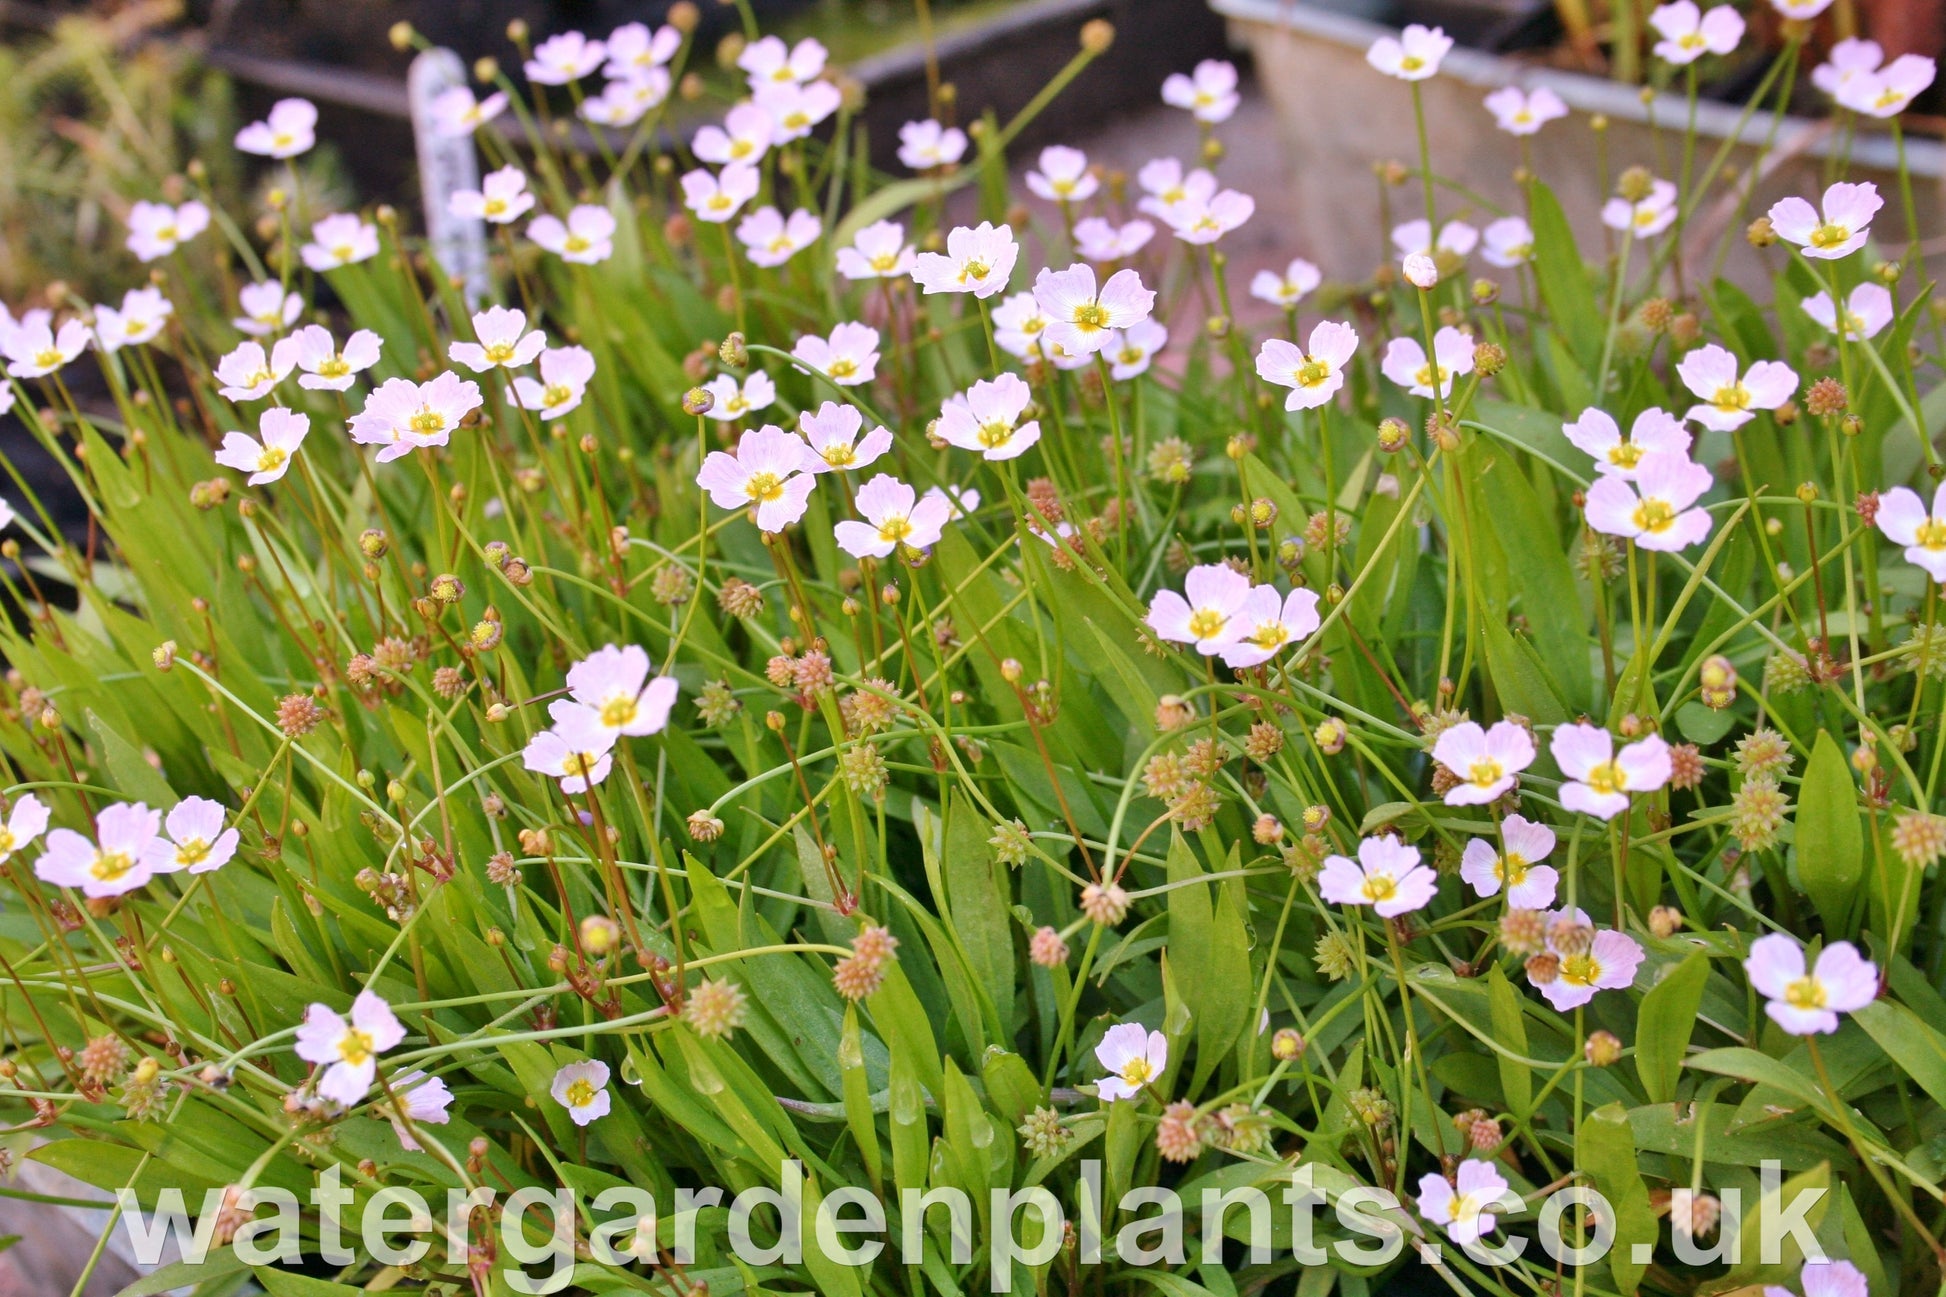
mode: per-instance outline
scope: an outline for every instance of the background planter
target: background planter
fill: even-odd
[[[1363,55],[1374,39],[1393,30],[1367,18],[1288,0],[1210,0],[1255,59],[1259,81],[1277,113],[1298,185],[1299,226],[1313,256],[1332,273],[1354,276],[1393,256],[1386,231],[1347,216],[1369,201],[1375,161],[1417,162],[1412,102],[1405,87],[1367,66]],[[1688,108],[1682,95],[1660,95],[1645,106],[1636,87],[1463,48],[1449,54],[1438,76],[1421,83],[1435,170],[1489,200],[1516,209],[1520,141],[1496,129],[1481,100],[1502,85],[1552,88],[1572,112],[1531,139],[1533,168],[1550,186],[1584,238],[1597,229],[1605,190],[1592,115],[1606,115],[1607,176],[1639,164],[1673,180]],[[1786,116],[1778,125],[1763,177],[1743,219],[1760,215],[1778,196],[1821,192],[1826,159],[1839,144],[1828,121]],[[1888,202],[1878,226],[1887,252],[1904,247],[1895,153],[1889,136],[1861,133],[1851,142],[1848,179],[1875,181]],[[1907,138],[1920,230],[1932,238],[1946,231],[1946,146]],[[1730,188],[1721,184],[1690,225],[1688,265],[1708,271],[1701,252],[1736,211]],[[1697,109],[1697,176],[1719,144],[1735,134],[1740,108],[1704,101]],[[1745,286],[1766,283],[1774,264],[1734,237],[1725,272]],[[1746,175],[1771,129],[1769,114],[1760,111],[1743,127],[1727,163]],[[1448,188],[1441,196],[1441,213],[1481,221],[1493,214]],[[1396,220],[1420,211],[1418,190],[1410,183],[1393,193]]]

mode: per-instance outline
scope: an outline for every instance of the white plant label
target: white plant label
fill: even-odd
[[[471,135],[443,136],[436,129],[432,105],[440,92],[466,84],[466,70],[459,56],[450,49],[436,48],[421,52],[412,62],[408,75],[408,91],[421,185],[425,220],[432,256],[448,275],[458,279],[469,307],[479,302],[488,292],[486,231],[481,220],[452,215],[449,197],[457,190],[477,190],[480,184],[478,163]]]

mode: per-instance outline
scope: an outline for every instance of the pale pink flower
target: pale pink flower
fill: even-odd
[[[128,218],[127,249],[141,261],[147,263],[168,255],[206,229],[210,222],[210,211],[201,201],[190,200],[177,206],[140,200],[131,207]]]
[[[992,311],[996,345],[1009,354],[1021,359],[1029,359],[1040,355],[1040,340],[1048,321],[1032,291],[1024,291],[1009,297]]]
[[[773,131],[773,144],[782,144],[808,136],[813,129],[838,110],[842,97],[837,87],[826,81],[815,81],[805,85],[787,82],[767,84],[753,89],[755,103],[771,116]]]
[[[793,347],[792,355],[810,369],[825,376],[838,386],[847,387],[869,383],[873,379],[878,356],[879,335],[877,330],[861,323],[845,322],[835,326],[827,337],[802,335]]]
[[[1550,751],[1566,780],[1559,790],[1559,800],[1564,809],[1610,820],[1627,810],[1631,795],[1655,791],[1666,785],[1672,769],[1667,741],[1653,734],[1615,751],[1613,736],[1606,730],[1584,722],[1558,727],[1550,742]]]
[[[1864,245],[1871,221],[1884,203],[1873,183],[1838,182],[1826,188],[1818,210],[1803,198],[1792,196],[1780,200],[1770,207],[1769,218],[1778,238],[1799,246],[1804,257],[1816,259],[1841,259]]]
[[[835,261],[838,272],[849,280],[857,281],[886,278],[901,278],[911,274],[915,263],[915,248],[906,240],[904,226],[894,221],[879,221],[864,227],[855,236],[852,244],[837,251]]]
[[[1422,253],[1410,253],[1403,258],[1401,268],[1403,278],[1412,285],[1423,290],[1428,290],[1436,286],[1440,278],[1437,264],[1433,257]]]
[[[595,357],[585,348],[577,345],[543,350],[538,357],[538,380],[522,374],[513,378],[508,395],[521,408],[538,412],[543,422],[558,419],[578,407],[595,372]]]
[[[1805,1261],[1800,1271],[1799,1285],[1805,1297],[1869,1297],[1869,1284],[1863,1273],[1849,1261]],[[1763,1297],[1793,1297],[1789,1289],[1775,1285],[1765,1286]]]
[[[1087,260],[1097,262],[1116,262],[1131,257],[1150,242],[1155,232],[1154,224],[1138,218],[1119,225],[1100,217],[1088,217],[1077,222],[1073,231],[1078,255]]]
[[[348,1020],[321,1003],[311,1003],[296,1034],[295,1051],[300,1059],[321,1067],[315,1088],[320,1097],[343,1107],[351,1107],[364,1099],[376,1077],[376,1056],[398,1045],[407,1034],[385,1000],[369,989],[361,991],[353,1002]]]
[[[673,86],[671,74],[664,68],[651,68],[630,75],[609,80],[599,94],[585,99],[578,109],[579,115],[593,124],[619,129],[630,127],[666,101]]]
[[[825,46],[814,38],[803,38],[790,47],[779,37],[772,35],[762,37],[748,45],[738,57],[737,66],[744,71],[753,88],[761,83],[780,84],[803,84],[817,78],[825,69],[828,53]]]
[[[454,1096],[443,1079],[431,1076],[418,1069],[410,1069],[390,1077],[389,1087],[396,1103],[384,1105],[382,1113],[391,1123],[403,1151],[421,1151],[421,1145],[412,1135],[408,1125],[444,1125],[450,1121],[448,1110]]]
[[[905,122],[899,130],[900,147],[897,155],[901,164],[914,171],[925,171],[960,162],[969,143],[967,137],[961,129],[943,127],[937,120],[929,119]]]
[[[235,147],[243,152],[283,160],[298,156],[314,147],[317,109],[310,101],[300,98],[287,98],[274,102],[265,120],[251,123],[240,130],[234,140]]]
[[[50,816],[49,808],[33,793],[27,793],[15,800],[7,817],[0,825],[0,865],[10,860],[16,853],[30,845],[46,830]]]
[[[1797,375],[1786,363],[1774,361],[1754,361],[1740,378],[1735,354],[1714,343],[1689,352],[1676,366],[1678,376],[1700,402],[1689,409],[1684,417],[1716,431],[1733,431],[1751,420],[1756,410],[1774,410],[1790,400],[1796,389]]]
[[[1421,1176],[1417,1206],[1421,1215],[1427,1222],[1444,1227],[1450,1240],[1463,1247],[1474,1244],[1497,1228],[1497,1211],[1520,1210],[1519,1196],[1511,1194],[1509,1184],[1492,1162],[1471,1157],[1461,1162],[1456,1170],[1456,1184],[1437,1172]]]
[[[1558,972],[1554,979],[1539,987],[1543,996],[1557,1011],[1565,1012],[1587,1005],[1599,990],[1621,990],[1631,986],[1644,955],[1641,945],[1625,934],[1611,929],[1596,930],[1586,951],[1565,952],[1556,947],[1551,921],[1548,925],[1547,951],[1559,960]],[[1549,919],[1568,918],[1578,925],[1591,926],[1586,912],[1577,909],[1548,914]]]
[[[261,399],[288,375],[296,365],[297,349],[293,339],[287,337],[274,345],[268,354],[260,342],[246,341],[219,359],[215,369],[220,395],[233,402]]]
[[[1829,50],[1826,62],[1813,69],[1809,77],[1816,88],[1836,98],[1841,90],[1854,80],[1877,71],[1883,60],[1883,48],[1875,41],[1854,37],[1838,40]]]
[[[1483,232],[1482,256],[1488,263],[1501,268],[1513,268],[1531,261],[1534,253],[1535,236],[1528,222],[1519,216],[1510,216],[1495,220],[1487,225]]]
[[[1946,583],[1946,483],[1936,489],[1930,513],[1918,494],[1906,487],[1893,487],[1880,497],[1876,525],[1889,540],[1904,547],[1904,557],[1927,573],[1934,582]]]
[[[1028,189],[1037,196],[1050,201],[1079,202],[1093,196],[1099,189],[1099,180],[1089,171],[1086,155],[1079,150],[1060,145],[1052,145],[1043,149],[1039,157],[1039,169],[1028,171],[1025,178]]]
[[[481,190],[456,190],[449,196],[448,209],[454,215],[462,218],[482,220],[494,224],[508,224],[516,220],[534,207],[536,198],[526,187],[528,178],[517,166],[507,165],[484,176]]]
[[[446,445],[465,417],[483,403],[479,387],[447,370],[423,385],[401,378],[389,379],[368,395],[363,410],[349,421],[349,430],[354,443],[382,446],[375,459],[382,463],[397,459],[416,448]]]
[[[1833,0],[1771,0],[1772,7],[1785,18],[1808,22],[1816,17],[1829,7]]]
[[[1881,119],[1893,117],[1908,107],[1914,98],[1932,85],[1936,75],[1936,61],[1930,57],[1909,53],[1900,56],[1884,67],[1860,77],[1846,81],[1834,93],[1841,106]]]
[[[1041,432],[1037,419],[1021,422],[1021,417],[1032,400],[1032,392],[1024,381],[1012,373],[1002,373],[992,380],[977,381],[966,392],[952,396],[943,405],[935,429],[939,437],[955,447],[979,452],[986,460],[995,461],[1016,458],[1039,440]]]
[[[526,314],[520,309],[493,306],[472,314],[471,323],[477,342],[455,341],[449,345],[449,358],[478,374],[496,368],[522,368],[534,361],[546,344],[545,333],[538,329],[528,331]]]
[[[615,28],[604,42],[607,60],[603,70],[609,78],[628,78],[664,68],[681,48],[684,36],[676,27],[665,24],[651,31],[645,23],[633,22]]]
[[[94,311],[94,328],[97,343],[103,352],[111,353],[125,346],[146,344],[159,336],[173,313],[173,306],[159,289],[151,286],[126,291],[119,308],[98,305]]]
[[[442,91],[433,98],[430,109],[434,133],[443,138],[463,138],[473,134],[480,126],[497,118],[507,108],[508,98],[504,92],[494,92],[480,100],[468,86],[456,85]]]
[[[527,237],[537,245],[570,263],[589,265],[605,262],[613,253],[613,236],[617,227],[616,219],[607,207],[583,203],[571,209],[565,222],[551,214],[544,214],[534,219],[527,228]]]
[[[608,1066],[596,1059],[566,1064],[557,1071],[550,1086],[550,1096],[568,1110],[569,1118],[578,1126],[586,1126],[608,1113],[611,1108],[611,1099],[607,1086],[610,1074]]]
[[[1429,29],[1419,24],[1410,24],[1396,38],[1389,35],[1378,38],[1368,49],[1366,59],[1369,65],[1388,76],[1407,81],[1425,80],[1436,74],[1443,59],[1455,44],[1439,27]]]
[[[894,435],[884,426],[875,427],[860,440],[864,416],[854,407],[826,401],[814,412],[799,415],[798,426],[812,453],[805,461],[805,471],[814,474],[861,469],[870,465],[891,449]]]
[[[746,216],[737,226],[736,233],[753,265],[765,268],[780,266],[817,240],[823,230],[821,220],[806,209],[796,209],[786,219],[775,206],[765,206]]]
[[[1327,857],[1318,876],[1319,895],[1329,903],[1356,906],[1371,905],[1378,916],[1389,919],[1421,909],[1430,903],[1437,891],[1437,874],[1421,862],[1420,852],[1389,833],[1379,837],[1365,837],[1359,843],[1357,860],[1335,854]]]
[[[1766,1014],[1790,1035],[1803,1036],[1836,1032],[1840,1023],[1839,1014],[1855,1012],[1875,1001],[1878,991],[1878,969],[1846,941],[1836,941],[1822,950],[1813,968],[1807,970],[1804,948],[1790,935],[1775,933],[1754,940],[1744,965],[1752,987],[1766,998]]]
[[[1283,274],[1270,270],[1258,271],[1251,281],[1250,292],[1253,297],[1287,310],[1293,308],[1306,296],[1317,288],[1322,282],[1321,272],[1315,264],[1302,258],[1291,260]]]
[[[741,384],[732,374],[720,374],[703,387],[714,398],[708,416],[720,422],[735,422],[750,414],[766,409],[776,400],[776,385],[764,371],[752,370]]]
[[[1853,339],[1872,339],[1891,323],[1896,313],[1890,291],[1881,284],[1867,281],[1854,287],[1847,301],[1841,328],[1829,294],[1822,291],[1804,299],[1801,304],[1806,315],[1829,331]]]
[[[802,517],[816,480],[812,473],[812,453],[800,437],[769,425],[742,433],[735,452],[713,451],[706,457],[696,480],[719,507],[734,510],[754,506],[758,528],[768,532],[779,532]]]
[[[1108,330],[1126,329],[1150,316],[1156,296],[1142,284],[1140,275],[1133,269],[1119,270],[1098,288],[1094,270],[1085,263],[1075,263],[1064,271],[1042,268],[1035,282],[1034,295],[1048,321],[1042,340],[1060,346],[1073,355],[1089,355],[1101,350]]]
[[[1122,1022],[1109,1028],[1095,1048],[1096,1059],[1109,1074],[1097,1084],[1097,1094],[1103,1101],[1112,1102],[1133,1099],[1145,1087],[1158,1081],[1168,1069],[1168,1045],[1166,1036],[1161,1031],[1147,1031],[1137,1022]]]
[[[1224,189],[1205,199],[1191,196],[1163,211],[1162,217],[1178,238],[1193,245],[1211,244],[1248,221],[1255,212],[1254,198],[1237,190]]]
[[[1137,204],[1141,211],[1166,221],[1170,211],[1191,202],[1206,202],[1217,193],[1217,182],[1212,172],[1199,168],[1185,172],[1178,159],[1165,157],[1151,160],[1138,171],[1137,181],[1145,196]]]
[[[217,463],[248,474],[247,483],[254,486],[278,480],[285,475],[309,429],[309,417],[282,407],[272,407],[262,412],[259,421],[259,440],[237,430],[226,433],[221,446],[213,455]]]
[[[1459,376],[1472,372],[1474,361],[1474,341],[1454,327],[1446,326],[1434,333],[1434,361],[1429,363],[1423,348],[1416,338],[1401,336],[1391,340],[1381,358],[1381,371],[1389,380],[1407,389],[1411,395],[1431,398],[1436,387],[1442,397],[1450,394],[1454,380]]]
[[[681,179],[685,205],[702,221],[721,224],[730,220],[759,190],[762,181],[755,166],[745,163],[734,163],[725,166],[716,175],[700,168],[684,174]]]
[[[1446,805],[1486,805],[1496,800],[1514,786],[1516,775],[1533,763],[1536,753],[1531,735],[1524,727],[1504,719],[1487,729],[1470,720],[1445,728],[1436,739],[1431,756],[1459,780],[1443,795]]]
[[[270,280],[244,285],[238,292],[241,315],[231,321],[239,330],[252,337],[264,337],[284,331],[298,318],[303,306],[302,298],[295,292],[287,292],[279,281]]]
[[[54,331],[45,312],[29,312],[15,327],[0,329],[0,351],[9,361],[7,373],[21,379],[43,376],[59,370],[86,350],[92,336],[89,326],[79,319],[70,319]]]
[[[1255,628],[1244,619],[1252,584],[1249,577],[1224,564],[1206,564],[1191,568],[1184,578],[1184,593],[1166,589],[1155,592],[1144,622],[1163,640],[1194,645],[1203,656],[1215,656]]]
[[[379,254],[380,246],[377,228],[355,214],[335,214],[323,218],[312,226],[312,241],[300,247],[300,254],[307,268],[320,273],[365,261]]]
[[[301,374],[298,380],[300,386],[309,390],[348,390],[357,375],[377,363],[380,356],[381,340],[373,330],[359,329],[350,335],[342,350],[338,350],[329,330],[319,325],[309,325],[297,330],[279,344],[294,361]]]
[[[570,697],[553,701],[548,711],[562,733],[579,733],[581,724],[612,732],[615,738],[648,736],[663,730],[680,689],[675,678],[665,675],[650,678],[651,662],[648,654],[641,646],[608,644],[577,662],[565,676]]]
[[[1734,51],[1745,31],[1745,20],[1731,4],[1718,5],[1703,13],[1692,0],[1675,0],[1653,10],[1649,17],[1650,24],[1662,38],[1653,46],[1653,53],[1671,65],[1688,65],[1705,54],[1726,55]]]
[[[145,884],[160,867],[168,866],[174,855],[168,843],[159,836],[161,813],[139,802],[108,805],[95,817],[96,842],[72,830],[57,828],[47,833],[43,854],[34,864],[35,875],[46,883],[79,889],[90,899],[121,895]]]
[[[544,85],[564,85],[592,74],[606,61],[607,53],[604,42],[590,39],[578,31],[568,31],[550,37],[533,48],[532,57],[524,62],[524,71],[530,81]]]
[[[1471,838],[1462,854],[1460,874],[1480,897],[1493,897],[1505,889],[1507,906],[1513,909],[1542,910],[1554,904],[1559,878],[1556,868],[1538,863],[1549,855],[1558,841],[1551,828],[1516,814],[1508,816],[1501,826],[1503,850],[1496,852],[1489,839]]]
[[[834,526],[834,538],[838,546],[853,557],[884,558],[901,549],[924,550],[938,542],[952,511],[952,503],[942,496],[920,499],[911,486],[881,472],[860,488],[854,504],[864,521],[844,520]]]
[[[1168,344],[1169,332],[1163,325],[1152,319],[1144,319],[1123,330],[1110,330],[1104,341],[1100,353],[1109,364],[1113,381],[1127,381],[1147,371],[1154,357]]]
[[[1528,93],[1515,86],[1505,86],[1485,96],[1484,105],[1494,116],[1498,130],[1517,136],[1535,135],[1546,123],[1568,116],[1567,106],[1554,91],[1546,87],[1540,87]]]
[[[227,812],[219,802],[199,796],[189,796],[177,803],[166,816],[167,852],[167,863],[156,866],[159,873],[185,870],[192,875],[211,872],[220,868],[233,858],[240,841],[239,830],[227,826]]]
[[[925,500],[938,499],[945,502],[951,520],[957,520],[969,516],[978,509],[981,502],[981,494],[976,488],[968,487],[963,488],[935,486],[927,489],[921,498]]]
[[[1273,338],[1263,342],[1256,360],[1256,371],[1265,381],[1292,389],[1285,408],[1291,410],[1315,408],[1328,402],[1344,384],[1344,368],[1356,351],[1358,336],[1348,323],[1324,321],[1314,327],[1305,351],[1285,340]]]
[[[554,727],[536,733],[522,751],[524,769],[556,779],[563,794],[578,795],[603,782],[611,772],[616,732],[595,722],[592,718],[579,712],[569,712],[564,720],[558,718]]]
[[[773,124],[770,114],[750,101],[730,107],[722,125],[705,125],[697,131],[692,144],[692,151],[698,161],[719,166],[738,164],[753,165],[760,161],[772,143]]]
[[[1251,588],[1232,620],[1240,635],[1219,651],[1226,666],[1236,671],[1262,664],[1292,645],[1309,637],[1321,624],[1318,608],[1319,598],[1316,592],[1299,587],[1281,598],[1272,585],[1258,585]]]
[[[1598,408],[1590,407],[1583,410],[1578,420],[1563,425],[1563,432],[1572,444],[1592,457],[1597,474],[1633,479],[1643,458],[1651,453],[1686,457],[1693,441],[1680,420],[1658,407],[1651,407],[1638,414],[1625,440],[1614,418]]]
[[[1586,493],[1585,515],[1589,526],[1600,533],[1629,539],[1644,550],[1676,552],[1707,539],[1713,524],[1707,509],[1692,507],[1714,482],[1708,469],[1678,452],[1651,452],[1641,457],[1630,474],[1599,474]]]
[[[1431,223],[1421,217],[1396,225],[1391,233],[1392,243],[1402,257],[1414,254],[1433,256],[1442,251],[1462,258],[1470,254],[1479,241],[1479,230],[1464,221],[1450,220],[1441,225],[1436,241],[1430,237]]]
[[[1214,124],[1228,120],[1240,105],[1236,67],[1227,61],[1201,60],[1190,74],[1175,73],[1165,78],[1161,93],[1165,104],[1190,111],[1198,121]]]
[[[1635,238],[1652,238],[1670,228],[1679,212],[1676,186],[1670,181],[1654,179],[1648,196],[1634,202],[1620,196],[1609,198],[1601,210],[1601,219],[1608,228],[1629,234]]]
[[[989,297],[1006,289],[1020,251],[1010,227],[984,222],[975,228],[957,227],[948,233],[945,254],[925,252],[917,254],[911,276],[926,293],[971,293],[980,298]]]

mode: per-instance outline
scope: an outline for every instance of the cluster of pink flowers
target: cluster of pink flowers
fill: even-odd
[[[622,739],[656,734],[665,727],[678,694],[678,684],[672,676],[652,676],[648,652],[636,645],[620,647],[610,644],[581,659],[567,672],[567,697],[557,699],[548,705],[552,726],[535,734],[522,753],[526,768],[557,779],[564,794],[579,794],[604,781],[612,768],[613,750]]]
[[[1273,585],[1253,583],[1249,577],[1224,563],[1194,567],[1185,576],[1183,594],[1166,588],[1153,595],[1145,623],[1161,640],[1192,645],[1204,656],[1220,656],[1227,666],[1238,669],[1259,665],[1313,634],[1320,627],[1317,592],[1302,587],[1281,595]]]

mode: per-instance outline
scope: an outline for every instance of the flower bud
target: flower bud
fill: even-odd
[[[682,398],[682,407],[685,413],[698,417],[705,415],[714,407],[714,397],[710,392],[698,386],[687,391]]]
[[[1612,1066],[1620,1060],[1623,1050],[1622,1042],[1613,1034],[1605,1030],[1597,1030],[1589,1035],[1585,1044],[1585,1056],[1589,1064],[1595,1067],[1604,1068]]]
[[[1439,281],[1439,273],[1437,265],[1433,258],[1421,253],[1414,253],[1405,257],[1402,264],[1402,273],[1408,282],[1423,290],[1428,290],[1436,286]]]
[[[744,334],[732,331],[724,340],[718,348],[719,357],[725,365],[735,368],[742,368],[748,365],[749,359]]]
[[[1105,19],[1094,19],[1084,24],[1080,32],[1079,40],[1081,49],[1092,55],[1099,55],[1105,52],[1113,43],[1116,34],[1113,24]]]
[[[1301,1034],[1294,1028],[1286,1027],[1278,1030],[1273,1036],[1271,1046],[1273,1057],[1281,1061],[1293,1061],[1301,1057],[1307,1048],[1307,1043]]]
[[[1407,447],[1411,440],[1411,429],[1404,421],[1396,417],[1387,417],[1380,422],[1377,429],[1377,444],[1380,451],[1386,454],[1395,454]]]
[[[1658,938],[1667,939],[1679,930],[1683,923],[1683,916],[1680,910],[1669,906],[1656,906],[1651,911],[1648,918],[1648,925],[1652,933]]]

